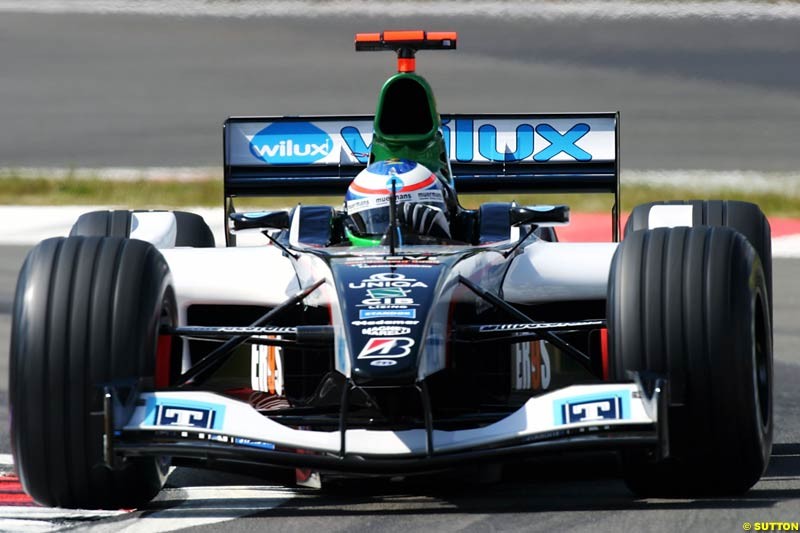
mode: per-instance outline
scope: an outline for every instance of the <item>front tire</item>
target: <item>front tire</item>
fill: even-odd
[[[611,379],[628,380],[628,371],[658,374],[668,378],[670,404],[668,416],[671,458],[658,463],[646,454],[634,451],[622,454],[625,480],[635,493],[646,496],[670,496],[721,495],[743,493],[759,480],[768,463],[772,441],[772,337],[766,280],[759,256],[742,234],[723,227],[676,228],[630,232],[618,249],[612,262],[609,285],[608,310]]]
[[[159,252],[148,242],[121,238],[73,237],[45,240],[30,251],[19,275],[14,304],[10,356],[10,406],[12,417],[12,448],[19,477],[26,491],[40,504],[71,508],[135,508],[151,500],[159,491],[165,479],[165,467],[155,458],[141,458],[124,462],[119,469],[111,471],[103,465],[103,427],[102,406],[102,385],[111,383],[136,389],[140,385],[152,387],[155,368],[158,328],[165,322],[175,323],[175,300],[168,266]]]
[[[646,229],[653,229],[650,218],[651,211],[654,207],[691,206],[691,226],[719,226],[731,228],[744,235],[759,255],[765,275],[770,305],[770,319],[772,315],[772,271],[771,228],[768,220],[757,204],[748,202],[728,200],[684,200],[682,201],[666,201],[652,202],[636,206],[632,211],[625,226],[624,234],[626,238],[630,232]]]

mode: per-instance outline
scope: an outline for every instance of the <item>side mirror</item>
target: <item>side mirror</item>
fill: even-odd
[[[512,205],[509,212],[509,218],[512,226],[535,224],[540,226],[545,225],[561,225],[568,224],[570,211],[568,205],[560,205],[522,206]]]
[[[262,211],[260,212],[251,212],[231,213],[230,218],[233,223],[233,230],[258,229],[288,229],[290,225],[290,216],[288,211]]]

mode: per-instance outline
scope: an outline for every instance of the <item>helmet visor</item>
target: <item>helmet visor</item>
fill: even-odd
[[[378,207],[350,214],[348,217],[350,223],[349,228],[356,236],[374,236],[381,237],[386,234],[390,223],[390,206]]]

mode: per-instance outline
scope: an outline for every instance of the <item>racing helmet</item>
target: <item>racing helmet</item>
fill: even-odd
[[[404,230],[421,235],[442,238],[450,238],[447,203],[443,183],[436,175],[420,163],[402,159],[393,159],[373,163],[359,173],[349,185],[345,199],[345,232],[351,243],[357,246],[373,246],[378,245],[390,226],[391,190],[394,183],[396,197],[398,222]]]

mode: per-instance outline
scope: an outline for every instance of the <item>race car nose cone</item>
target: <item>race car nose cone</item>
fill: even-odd
[[[398,258],[360,258],[334,262],[333,267],[343,318],[346,323],[350,358],[350,375],[357,386],[413,386],[420,376],[419,366],[422,354],[430,336],[425,336],[426,324],[436,301],[436,291],[440,277],[448,269],[436,259]]]

